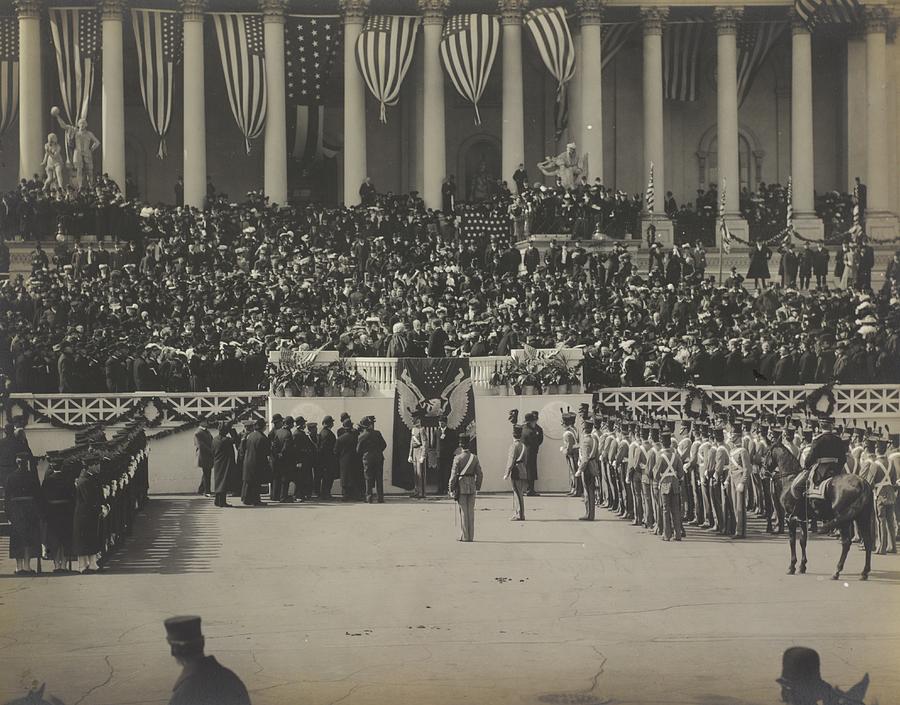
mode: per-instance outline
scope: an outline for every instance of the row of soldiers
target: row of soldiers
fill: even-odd
[[[38,476],[37,464],[30,453],[18,453],[16,469],[6,478],[4,502],[10,525],[9,557],[17,561],[16,575],[33,576],[32,561],[45,555],[53,561],[53,573],[67,573],[73,559],[77,559],[78,569],[83,575],[100,571],[99,561],[130,532],[137,512],[146,502],[149,487],[147,441],[143,428],[136,421],[118,431],[109,441],[97,429],[76,433],[76,445],[69,449],[47,453],[48,468],[41,483]]]
[[[676,542],[685,536],[684,522],[736,538],[746,538],[748,510],[765,520],[768,533],[784,533],[786,515],[781,503],[782,479],[768,461],[771,444],[780,444],[787,448],[807,474],[823,459],[834,459],[833,465],[861,476],[874,491],[878,526],[878,552],[896,552],[898,481],[900,477],[900,434],[886,435],[879,430],[835,425],[833,419],[806,422],[791,418],[701,418],[683,421],[676,437],[676,423],[628,412],[591,412],[585,403],[578,413],[563,411],[563,443],[561,449],[567,459],[572,493],[584,497],[585,519],[593,520],[595,506],[606,506],[620,516]]]

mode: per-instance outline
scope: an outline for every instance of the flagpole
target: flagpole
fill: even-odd
[[[725,210],[725,195],[727,183],[726,179],[723,175],[722,182],[722,193],[720,199],[719,215],[720,219],[721,240],[719,248],[719,268],[718,283],[721,287],[723,283],[723,261],[725,245],[725,237],[727,233],[727,229],[724,224]]]

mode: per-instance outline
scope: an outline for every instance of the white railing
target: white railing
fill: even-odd
[[[837,385],[833,387],[835,406],[832,416],[838,420],[859,421],[900,422],[900,385]],[[814,385],[778,387],[769,386],[749,387],[702,387],[711,399],[725,406],[734,408],[738,413],[753,416],[760,413],[782,415],[804,400],[810,392],[818,389],[820,385]],[[687,392],[679,389],[655,387],[636,388],[609,388],[598,391],[599,402],[614,409],[625,407],[643,412],[676,419],[683,416]]]
[[[347,358],[348,363],[354,366],[356,370],[366,378],[372,391],[394,393],[395,371],[398,358]],[[499,356],[492,356],[488,357],[469,357],[471,379],[475,388],[479,389],[488,388],[492,376],[499,365],[509,360],[511,358]]]
[[[181,424],[185,419],[197,420],[219,415],[251,404],[255,407],[254,414],[259,418],[264,418],[268,392],[210,393],[189,393],[142,392],[129,394],[88,394],[50,395],[12,394],[6,408],[6,419],[25,416],[30,426],[48,422],[42,419],[49,419],[67,425],[86,426],[96,424],[108,424],[122,418],[132,412],[142,410],[149,419],[153,420],[161,414],[160,424],[164,426]],[[158,405],[152,403],[153,398],[158,398],[162,403]]]

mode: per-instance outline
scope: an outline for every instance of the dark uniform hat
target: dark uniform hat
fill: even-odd
[[[171,647],[173,655],[183,654],[202,651],[204,643],[204,638],[201,631],[201,618],[197,616],[177,616],[165,620],[166,638]]]
[[[797,646],[799,647],[790,647],[784,651],[781,677],[775,680],[779,683],[797,686],[810,686],[822,684],[819,654],[813,649]]]

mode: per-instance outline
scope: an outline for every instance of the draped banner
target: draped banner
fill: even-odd
[[[739,27],[737,39],[738,54],[737,65],[738,101],[739,106],[743,103],[749,93],[756,75],[768,56],[771,50],[787,26],[787,22],[743,22]]]
[[[529,29],[537,49],[545,65],[557,82],[557,88],[555,112],[555,133],[557,140],[568,125],[568,98],[566,90],[567,83],[573,78],[575,70],[575,49],[564,8],[559,7],[533,9],[525,15],[525,23]]]
[[[75,125],[78,120],[87,118],[94,82],[95,63],[99,53],[99,22],[96,8],[68,8],[52,7],[48,9],[52,41],[55,49],[58,72],[60,92],[64,110],[69,123]]]
[[[138,75],[143,103],[153,128],[159,139],[157,158],[164,159],[167,153],[165,139],[171,122],[175,68],[181,61],[182,47],[182,25],[180,16],[174,11],[134,9],[131,13],[138,63]]]
[[[662,39],[663,61],[664,95],[666,99],[682,101],[696,101],[696,88],[699,71],[700,49],[705,24],[702,18],[667,23]]]
[[[262,15],[256,14],[233,13],[212,13],[229,101],[234,118],[244,137],[246,151],[249,155],[251,142],[263,133],[266,119],[267,97]]]
[[[421,18],[416,16],[400,16],[374,15],[367,19],[357,40],[356,51],[357,66],[371,92],[379,102],[381,123],[386,123],[386,106],[393,106],[397,104],[401,86],[412,60],[416,37]]]
[[[0,138],[15,120],[18,111],[19,89],[18,50],[18,23],[16,17],[0,17]]]
[[[485,89],[498,48],[500,33],[499,19],[495,16],[484,14],[463,14],[452,16],[446,20],[440,45],[440,52],[443,64],[454,86],[461,96],[473,103],[475,110],[475,123],[481,125],[478,103]]]
[[[821,24],[850,24],[858,22],[861,18],[862,6],[859,0],[794,0],[794,9],[797,14],[811,29],[815,26]]]
[[[395,373],[396,384],[393,425],[393,443],[392,484],[408,491],[414,489],[414,472],[409,459],[409,454],[414,415],[423,415],[422,422],[430,447],[434,447],[438,430],[438,420],[444,414],[447,418],[447,426],[456,432],[473,434],[475,418],[475,408],[469,360],[464,358],[401,358],[397,360]]]
[[[601,63],[601,70],[605,68],[625,45],[638,24],[634,22],[604,25],[602,27],[601,52],[602,52]]]
[[[290,152],[295,160],[302,162],[311,162],[324,157],[332,158],[341,150],[341,139],[326,131],[325,108],[323,94],[332,76],[335,58],[342,39],[342,26],[339,16],[322,15],[312,16],[292,15],[287,17],[285,29],[286,57],[286,92],[289,114],[293,105],[293,129],[288,128],[288,134],[294,138]]]

